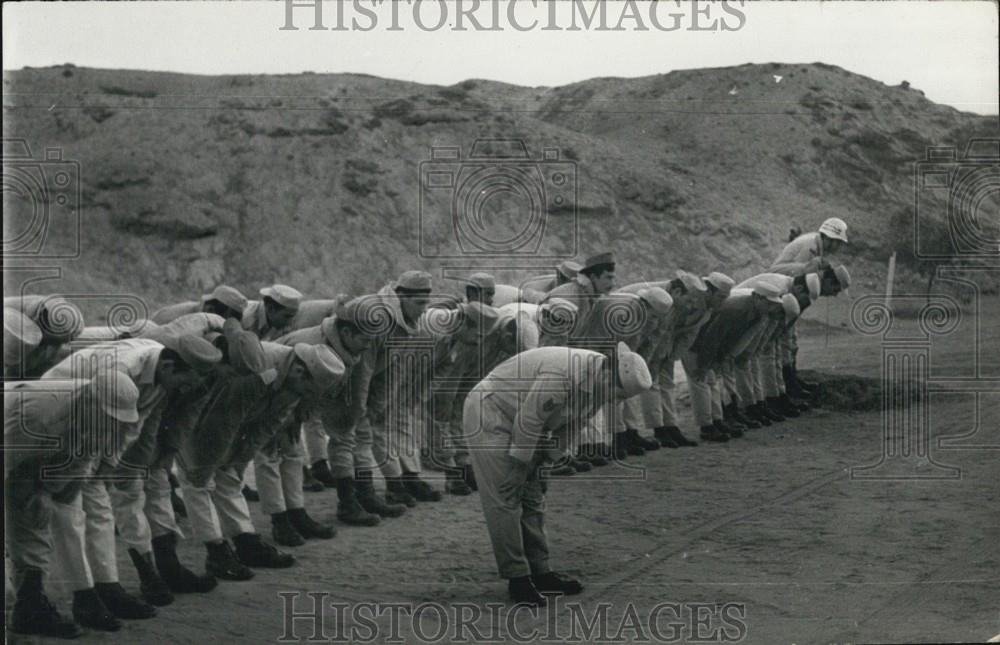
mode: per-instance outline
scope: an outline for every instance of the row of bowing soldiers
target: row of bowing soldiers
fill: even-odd
[[[71,300],[54,295],[9,297],[4,299],[5,474],[6,548],[13,567],[16,599],[9,626],[16,632],[72,637],[83,627],[118,630],[122,619],[150,618],[179,593],[208,592],[222,580],[250,580],[256,568],[292,567],[296,558],[263,539],[251,519],[246,478],[251,463],[262,510],[271,517],[273,541],[283,547],[335,536],[335,528],[307,514],[304,489],[335,488],[339,522],[370,528],[419,504],[443,499],[424,469],[443,471],[445,493],[469,496],[478,486],[461,420],[465,396],[499,365],[545,347],[583,348],[610,356],[622,351],[640,356],[650,381],[609,402],[570,435],[548,472],[566,476],[658,449],[698,445],[681,431],[675,399],[675,366],[679,361],[687,377],[695,422],[701,441],[723,442],[804,412],[815,387],[797,378],[795,321],[819,297],[836,295],[850,285],[849,272],[829,259],[846,240],[846,224],[835,218],[789,242],[768,270],[739,283],[719,271],[702,276],[682,270],[664,279],[616,287],[614,255],[600,252],[582,263],[562,262],[552,274],[505,286],[483,271],[464,279],[465,297],[435,295],[430,273],[408,270],[374,294],[312,301],[288,285],[262,287],[254,301],[226,284],[199,299],[167,306],[144,318],[89,327]],[[178,559],[177,497],[171,486],[179,487],[192,538],[206,546],[205,574],[196,574]],[[72,619],[62,616],[45,595],[43,579],[56,559],[73,589]],[[141,593],[131,594],[120,585],[116,557],[116,532],[137,569]],[[504,552],[496,543],[504,538],[489,525],[500,572],[519,570],[517,545]],[[543,360],[565,361],[550,351]]]

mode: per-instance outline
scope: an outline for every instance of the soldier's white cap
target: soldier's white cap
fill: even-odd
[[[673,300],[669,293],[659,287],[641,288],[637,293],[640,298],[647,302],[654,313],[661,316],[669,313],[673,305]]]
[[[337,383],[345,373],[346,369],[342,360],[326,345],[310,345],[306,343],[299,343],[294,346],[295,354],[305,365],[320,391],[325,391]]]
[[[301,292],[287,285],[276,284],[269,287],[262,288],[259,293],[263,297],[268,297],[283,307],[288,309],[297,310],[299,307],[304,296]]]
[[[582,265],[572,260],[566,260],[558,265],[556,271],[564,277],[564,278],[572,280],[579,272],[583,268]]]
[[[395,286],[401,288],[412,291],[426,291],[428,292],[432,290],[432,276],[425,271],[411,270],[401,274],[398,279]]]
[[[771,302],[780,304],[782,301],[781,299],[782,291],[776,286],[766,282],[757,283],[753,288],[753,292]]]
[[[95,395],[103,410],[110,416],[120,421],[134,423],[139,420],[137,405],[139,397],[139,389],[128,375],[118,370],[111,370],[106,372],[99,372],[91,382],[91,386]]]
[[[735,285],[735,281],[728,276],[720,272],[713,272],[704,278],[704,282],[712,285],[726,297],[730,294],[731,290]]]
[[[787,293],[780,297],[781,304],[785,314],[786,320],[792,320],[798,317],[801,313],[801,309],[797,299],[791,293]]]
[[[631,351],[625,343],[619,342],[617,348],[618,374],[624,393],[624,398],[630,398],[648,390],[653,383],[646,363],[640,355]]]
[[[203,337],[191,334],[178,335],[164,334],[155,339],[166,347],[176,352],[187,365],[198,372],[204,372],[210,369],[222,359],[222,352],[210,342]]]
[[[677,278],[681,280],[686,289],[690,291],[693,290],[702,292],[707,291],[707,287],[702,279],[696,275],[683,270],[678,270],[676,273]]]
[[[203,301],[215,300],[235,311],[242,312],[246,309],[248,302],[247,298],[238,290],[227,285],[218,285],[211,293],[203,295]]]
[[[12,365],[18,363],[26,353],[32,350],[39,345],[42,339],[42,331],[33,321],[18,310],[10,307],[4,307],[4,365]]]
[[[477,272],[470,275],[468,279],[468,285],[481,289],[495,289],[496,283],[495,278],[492,274],[484,272]]]
[[[821,280],[819,274],[815,273],[810,273],[806,275],[805,280],[808,290],[810,301],[814,302],[819,298],[821,289]]]
[[[831,238],[840,240],[846,243],[848,242],[847,235],[847,225],[841,218],[831,217],[824,221],[820,227],[819,232],[824,234]]]

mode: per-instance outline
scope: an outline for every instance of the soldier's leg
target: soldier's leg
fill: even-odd
[[[226,538],[255,534],[246,499],[242,493],[242,478],[232,466],[215,470],[206,477],[198,476],[200,485],[196,485],[188,479],[183,469],[179,474],[179,480],[189,502],[189,514],[195,539],[204,543],[207,551],[206,572],[223,580],[242,581],[251,579],[254,575],[251,569],[237,558],[230,543]]]
[[[304,508],[305,504],[305,499],[303,491],[303,467],[305,459],[304,446],[302,440],[296,441],[286,436],[280,443],[280,450],[281,456],[279,464],[279,470],[284,504],[287,509]]]
[[[143,510],[145,503],[144,480],[136,478],[127,479],[109,482],[109,490],[116,524],[120,537],[129,549],[133,549],[140,554],[152,553],[152,535],[148,520]]]
[[[709,388],[711,411],[711,416],[713,420],[722,420],[723,416],[722,405],[722,399],[723,395],[722,386],[722,379],[719,375],[718,370],[709,370],[706,374],[706,383]]]
[[[303,422],[303,432],[306,450],[308,454],[306,463],[313,478],[329,488],[336,487],[335,477],[331,470],[330,461],[332,459],[333,445],[332,441],[319,414],[314,414]]]
[[[281,461],[280,466],[281,484],[286,508],[285,517],[291,529],[302,538],[313,538],[328,539],[334,537],[335,531],[332,527],[320,524],[308,515],[305,508],[305,499],[303,488],[304,460],[304,442],[300,437],[298,441],[286,433],[280,440]],[[281,544],[286,543],[278,538],[278,534],[286,531],[286,520],[279,517],[275,526],[275,539]]]
[[[546,573],[550,570],[549,563],[549,551],[544,524],[545,500],[545,495],[542,482],[539,478],[536,470],[521,489],[521,502],[522,510],[520,522],[524,552],[525,557],[529,565],[532,575],[538,575]]]
[[[241,491],[242,483],[242,478],[235,468],[231,467],[217,469],[214,476],[214,489],[212,493],[212,500],[218,512],[219,521],[223,537],[231,538],[246,533],[256,533],[246,500]]]
[[[466,400],[463,417],[463,428],[470,444],[470,453],[478,484],[481,503],[495,558],[500,576],[506,579],[530,575],[531,569],[526,556],[521,525],[521,518],[523,511],[520,489],[512,490],[501,486],[509,473],[509,457],[507,453],[511,435],[491,430],[497,422],[503,422],[502,416],[487,403],[483,404],[478,392],[474,391]]]
[[[61,502],[51,502],[50,526],[52,539],[52,552],[66,578],[65,582],[68,588],[74,592],[94,588],[94,579],[87,552],[98,552],[98,545],[88,545],[88,519],[83,506],[83,488],[87,488],[87,496],[100,495],[96,489],[103,488],[103,481],[92,484],[88,481],[72,499]],[[99,556],[99,560],[115,562],[114,521],[113,513],[111,517],[95,518],[90,522],[94,529],[93,534],[100,542],[101,547],[111,549],[111,554]],[[110,525],[112,538],[110,544],[103,540],[100,529],[103,525]],[[99,507],[111,511],[110,498],[105,505],[100,502],[89,504],[92,508]],[[102,496],[107,497],[106,489]]]
[[[748,357],[735,364],[734,372],[735,378],[735,386],[737,391],[740,407],[754,404],[755,396],[753,389],[753,380],[752,376],[753,362],[753,357]]]
[[[5,541],[7,552],[14,569],[15,586],[20,588],[28,570],[47,574],[53,548],[50,526],[53,514],[53,503],[48,495],[39,492],[33,481],[21,481],[8,476],[5,480],[5,502],[4,506],[5,522]]]
[[[188,517],[191,524],[192,536],[196,541],[204,543],[221,541],[223,537],[219,516],[213,498],[213,494],[216,488],[214,474],[209,476],[204,484],[200,486],[194,484],[188,477],[187,471],[182,467],[178,469],[178,478],[188,509]]]
[[[686,354],[681,361],[687,375],[691,402],[695,424],[702,428],[712,425],[712,403],[711,382],[708,370],[699,378],[692,377],[696,372],[694,355]]]
[[[262,510],[267,516],[286,511],[286,507],[282,485],[280,468],[281,456],[272,446],[257,451],[253,459],[254,470],[257,489],[260,496]]]
[[[149,476],[144,485],[145,502],[144,510],[153,538],[173,533],[181,537],[185,537],[177,523],[171,500],[171,486],[169,482],[169,475],[166,468],[150,468]]]
[[[660,392],[660,400],[663,425],[670,427],[679,427],[678,415],[677,415],[674,397],[675,389],[675,383],[674,376],[675,364],[675,360],[665,360],[659,374]]]
[[[780,396],[782,392],[779,387],[779,373],[775,373],[775,344],[772,342],[767,342],[762,346],[760,359],[762,388],[764,393],[765,399],[771,399]]]
[[[43,588],[43,580],[49,569],[50,556],[52,549],[50,526],[52,515],[52,501],[48,494],[40,492],[37,479],[30,477],[22,478],[17,472],[7,475],[4,482],[5,546],[13,567],[16,596],[8,625],[12,633],[39,634],[63,638],[74,638],[82,633],[81,628],[71,620],[59,614],[45,596]]]

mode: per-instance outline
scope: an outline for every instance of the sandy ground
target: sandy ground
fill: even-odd
[[[929,642],[982,641],[1000,633],[1000,384],[1000,304],[994,301],[932,346],[932,377],[970,376],[978,324],[980,375],[994,378],[992,395],[936,394],[930,399],[932,460],[958,469],[960,478],[875,481],[851,478],[851,468],[877,462],[884,442],[881,413],[821,409],[726,444],[658,452],[595,472],[602,478],[573,477],[550,482],[547,523],[554,565],[586,582],[578,607],[589,618],[607,602],[607,629],[587,635],[571,609],[561,606],[550,615],[501,614],[494,628],[488,614],[476,623],[480,633],[497,641],[517,640],[517,634],[561,640],[638,641],[741,640],[751,643]],[[507,591],[497,576],[477,497],[447,497],[440,503],[422,505],[376,529],[339,526],[337,538],[294,549],[300,563],[288,571],[259,571],[252,582],[224,582],[208,596],[183,596],[152,620],[129,622],[117,635],[87,634],[81,642],[247,643],[313,637],[312,622],[296,621],[294,634],[285,630],[280,592],[320,592],[326,603],[471,603],[488,613],[487,603],[504,602]],[[879,377],[881,341],[836,327],[829,335],[816,323],[803,329],[801,364],[833,374]],[[361,616],[341,618],[328,605],[320,639],[391,641],[390,611],[373,621],[378,630],[373,636]],[[416,622],[403,615],[396,642],[417,642],[414,626],[430,637],[445,627],[441,641],[472,640],[473,633],[456,630],[455,617],[424,610]],[[306,496],[309,510],[319,518],[334,521],[336,494],[325,492]],[[202,568],[204,548],[186,541],[181,559]],[[119,554],[124,586],[136,591],[138,582],[124,551]],[[688,603],[675,612],[668,608],[650,621],[650,610],[662,603]],[[634,607],[637,629],[618,629]],[[268,536],[270,524],[253,504],[259,528]],[[308,611],[310,599],[301,594],[294,608]],[[928,477],[937,471],[925,462],[917,472]],[[60,594],[57,601],[68,610],[70,597]],[[684,430],[694,433],[689,417]]]

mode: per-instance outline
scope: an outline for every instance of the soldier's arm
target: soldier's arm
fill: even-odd
[[[520,403],[519,410],[513,421],[511,436],[511,444],[508,453],[511,457],[524,463],[530,463],[534,455],[538,440],[546,436],[546,421],[564,409],[567,403],[569,384],[563,380],[547,380],[537,379]]]

